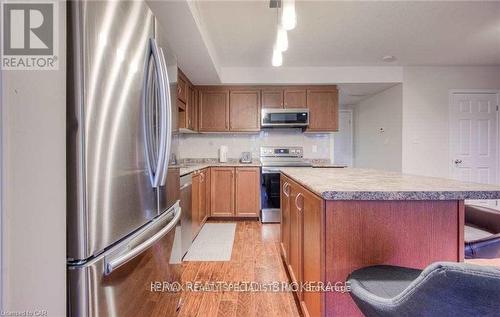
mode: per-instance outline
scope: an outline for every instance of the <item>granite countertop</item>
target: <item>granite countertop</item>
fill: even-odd
[[[350,168],[312,168],[308,169],[298,168],[282,168],[281,172],[326,200],[453,200],[476,199],[500,199],[500,186],[472,183],[467,183],[448,179],[420,176],[366,169]]]
[[[221,163],[216,160],[208,159],[200,159],[202,160],[193,161],[193,160],[185,162],[180,163],[180,176],[183,176],[205,168],[210,167],[260,167],[261,165],[259,161],[254,159],[252,163],[242,163],[235,159],[231,159],[226,163]]]
[[[216,166],[225,167],[223,166],[232,167],[260,167],[261,165],[260,160],[254,158],[252,163],[242,163],[237,159],[229,159],[227,163],[222,163],[218,162],[218,159],[208,158],[204,158],[200,159],[182,159],[179,164],[180,168],[180,175],[183,176],[202,169],[209,167],[218,167]],[[311,167],[300,167],[303,168],[343,168],[347,167],[346,165],[336,164],[330,163],[330,161],[321,159],[311,160],[305,159],[311,163]]]
[[[315,168],[344,168],[349,167],[346,165],[339,164],[325,163],[312,163],[312,167]]]

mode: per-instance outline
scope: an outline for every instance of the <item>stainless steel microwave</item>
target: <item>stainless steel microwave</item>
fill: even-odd
[[[261,122],[261,127],[307,127],[309,124],[309,110],[305,108],[295,108],[291,109],[262,109]]]

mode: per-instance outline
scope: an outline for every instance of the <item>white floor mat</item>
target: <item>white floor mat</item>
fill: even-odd
[[[235,235],[236,223],[205,223],[190,248],[183,260],[186,261],[230,261],[231,257],[233,244]]]

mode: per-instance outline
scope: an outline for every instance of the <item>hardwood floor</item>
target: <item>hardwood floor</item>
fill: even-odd
[[[280,282],[288,282],[288,278],[283,265],[279,250],[279,224],[262,224],[257,221],[238,221],[237,225],[231,260],[227,262],[184,262],[184,271],[182,275],[182,282],[255,282],[259,283]],[[239,292],[231,291],[209,292],[197,292],[187,291],[182,294],[183,304],[178,316],[198,316],[202,317],[219,316],[300,316],[292,292]]]

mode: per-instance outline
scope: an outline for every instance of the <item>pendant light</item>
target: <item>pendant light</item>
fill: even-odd
[[[274,67],[278,67],[282,65],[283,60],[282,59],[282,52],[275,46],[273,50],[272,63],[272,64]]]
[[[296,18],[295,4],[295,0],[282,0],[282,12],[281,23],[284,29],[287,30],[291,30],[295,28],[297,23]]]
[[[276,48],[282,52],[286,51],[288,48],[288,42],[287,31],[283,28],[281,24],[278,25],[278,26],[276,42]]]
[[[296,25],[295,0],[271,0],[270,4],[270,8],[276,8],[276,17],[277,29],[276,40],[273,49],[272,64],[274,67],[278,67],[282,65],[283,61],[282,53],[288,50],[288,36],[287,31],[294,29]],[[281,9],[281,17],[280,14],[280,7]]]

